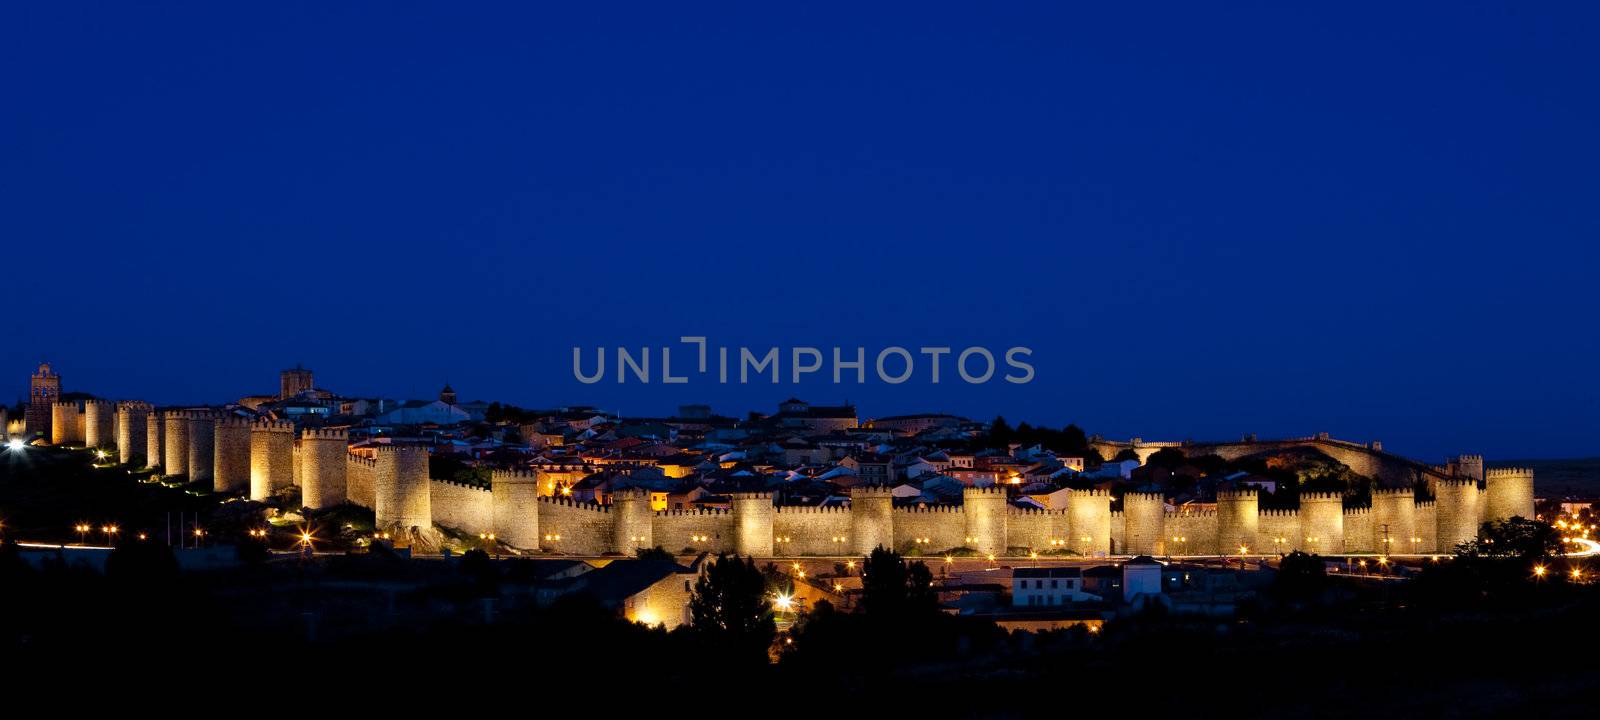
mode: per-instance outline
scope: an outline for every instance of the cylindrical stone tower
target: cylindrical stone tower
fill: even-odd
[[[163,473],[170,476],[177,475],[186,475],[188,471],[189,447],[189,412],[184,410],[167,410],[161,414],[165,428],[165,440],[162,458],[164,465]]]
[[[377,459],[375,497],[375,517],[377,527],[385,529],[398,528],[403,531],[413,528],[426,530],[431,528],[431,501],[428,470],[428,453],[425,448],[409,446],[379,446]]]
[[[215,456],[214,439],[214,424],[219,414],[209,410],[196,410],[189,413],[188,434],[188,447],[187,474],[191,482],[209,483],[213,481]]]
[[[893,496],[890,487],[861,485],[851,489],[851,535],[855,551],[861,555],[868,555],[878,547],[893,549]]]
[[[1386,554],[1412,554],[1432,549],[1421,547],[1422,541],[1416,527],[1414,491],[1410,488],[1379,488],[1372,491],[1372,511],[1374,540],[1379,552]]]
[[[1127,492],[1123,499],[1126,553],[1133,555],[1150,555],[1163,554],[1165,546],[1164,520],[1165,516],[1165,503],[1162,493]]]
[[[1070,535],[1068,539],[1068,547],[1086,556],[1111,551],[1110,506],[1112,499],[1110,491],[1095,489],[1069,489],[1067,498]]]
[[[1232,491],[1218,491],[1217,496],[1218,532],[1219,553],[1225,555],[1241,553],[1240,548],[1246,548],[1245,552],[1260,552],[1257,542],[1259,531],[1259,497],[1256,489],[1249,488]]]
[[[240,417],[225,417],[214,420],[214,465],[213,487],[216,492],[248,494],[251,486],[252,419]]]
[[[652,528],[653,511],[650,506],[650,495],[647,490],[640,488],[626,488],[614,491],[611,512],[613,521],[611,550],[625,554],[632,554],[639,548],[649,548],[654,546]]]
[[[735,534],[734,545],[737,554],[753,557],[772,557],[774,553],[774,525],[776,512],[771,492],[737,492],[732,495],[732,508]]]
[[[251,426],[250,441],[250,499],[258,501],[266,500],[278,490],[291,486],[294,481],[292,466],[294,441],[294,427],[292,422],[284,421],[258,420]]]
[[[1437,543],[1441,552],[1452,552],[1458,544],[1475,540],[1483,516],[1482,495],[1476,480],[1469,478],[1452,478],[1439,481],[1436,488]]]
[[[1343,506],[1342,494],[1335,492],[1302,492],[1299,499],[1299,513],[1301,535],[1295,548],[1314,554],[1338,554],[1344,551]]]
[[[321,509],[344,503],[347,497],[347,471],[348,434],[344,428],[328,429],[306,429],[302,431],[301,444],[301,471],[302,505],[309,508]],[[426,455],[424,451],[423,479],[427,479]],[[422,490],[428,491],[425,483]]]
[[[108,448],[114,445],[116,441],[113,433],[115,414],[115,405],[109,401],[98,399],[90,399],[85,402],[85,446],[93,448]]]
[[[997,485],[988,487],[965,487],[962,491],[965,540],[963,544],[982,554],[1003,555],[1007,549],[1007,492],[1005,487]]]
[[[163,467],[163,459],[165,447],[165,424],[160,413],[153,410],[145,414],[146,443],[145,448],[145,467],[159,469]]]
[[[495,470],[492,474],[493,527],[498,539],[511,547],[524,550],[538,550],[540,546],[538,487],[539,480],[536,472],[525,470]]]
[[[151,408],[147,403],[136,401],[125,401],[117,405],[117,438],[118,456],[120,464],[129,465],[142,457],[148,465],[148,432],[146,420]]]
[[[1534,472],[1528,468],[1494,468],[1485,471],[1485,501],[1482,518],[1486,522],[1502,522],[1512,517],[1520,517],[1531,520],[1535,518],[1534,495]]]

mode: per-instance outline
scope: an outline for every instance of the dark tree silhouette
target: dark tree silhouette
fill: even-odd
[[[766,579],[751,559],[719,554],[709,565],[696,583],[690,603],[691,619],[688,631],[710,646],[724,650],[739,659],[756,660],[764,657],[777,632],[771,602],[766,591]]]
[[[645,548],[641,547],[636,550],[636,559],[643,560],[675,562],[675,557],[662,546],[658,545],[651,548]]]
[[[1273,579],[1272,594],[1285,602],[1307,602],[1317,599],[1329,586],[1323,559],[1318,556],[1295,550],[1281,559],[1277,576]]]
[[[863,564],[862,573],[863,590],[862,605],[866,615],[882,618],[902,618],[923,615],[937,609],[937,596],[932,586],[932,574],[926,564],[920,561],[908,564],[898,553],[881,547],[875,549]]]

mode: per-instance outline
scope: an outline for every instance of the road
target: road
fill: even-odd
[[[1568,538],[1568,542],[1582,546],[1582,550],[1567,553],[1567,557],[1588,557],[1600,555],[1600,542],[1584,538]]]

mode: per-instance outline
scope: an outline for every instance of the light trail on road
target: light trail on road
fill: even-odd
[[[1579,551],[1569,552],[1565,555],[1568,557],[1587,557],[1600,555],[1600,542],[1584,538],[1567,538],[1567,542],[1580,545],[1584,548]]]

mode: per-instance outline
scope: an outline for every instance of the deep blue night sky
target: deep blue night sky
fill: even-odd
[[[0,392],[12,402],[41,358],[55,362],[69,389],[164,402],[218,402],[275,389],[277,369],[304,361],[323,387],[350,394],[429,397],[448,379],[463,396],[541,406],[587,402],[639,416],[703,401],[728,414],[769,408],[786,396],[857,403],[865,417],[930,409],[1080,426],[1113,437],[1212,439],[1328,432],[1432,460],[1463,450],[1499,457],[1600,455],[1595,292],[1600,111],[1596,6],[1512,4],[1369,5],[1365,14],[1257,5],[1114,8],[1023,4],[787,5],[732,3],[688,11],[676,3],[496,7],[439,3],[263,3],[254,9],[139,3],[11,3],[0,14],[0,222],[9,321],[0,337]],[[848,385],[581,385],[571,377],[571,347],[660,345],[694,333],[733,346],[1029,345],[1038,376],[1032,384]]]

